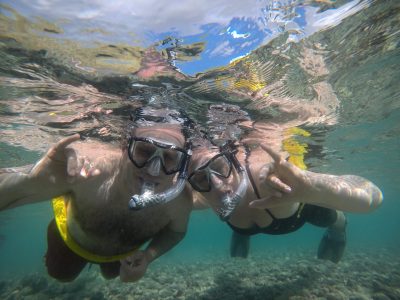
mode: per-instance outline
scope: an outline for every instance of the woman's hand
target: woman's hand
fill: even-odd
[[[137,281],[143,277],[146,271],[149,264],[149,261],[147,257],[146,252],[141,250],[138,250],[130,256],[120,261],[121,264],[120,269],[120,280],[123,282],[133,282]]]
[[[286,161],[284,158],[269,147],[265,145],[260,145],[264,151],[266,151],[273,159],[273,163],[264,166],[259,172],[260,194],[265,198],[254,200],[249,203],[249,207],[261,209],[270,208],[294,202],[300,202],[303,192],[309,184],[305,171],[302,170],[293,164]]]

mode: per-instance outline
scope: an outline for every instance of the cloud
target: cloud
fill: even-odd
[[[225,41],[216,47],[214,50],[210,52],[210,57],[220,56],[225,57],[230,55],[234,53],[235,49],[234,48],[230,46],[228,41]]]
[[[306,14],[305,12],[306,25],[304,29],[305,35],[308,36],[318,31],[322,31],[336,26],[340,23],[346,18],[353,15],[369,6],[371,2],[370,0],[362,1],[358,0],[354,0],[338,8],[334,9],[330,9],[320,13],[318,12],[318,8],[314,7],[305,7]]]
[[[174,29],[184,36],[201,33],[201,26],[205,24],[216,23],[223,25],[228,25],[233,18],[250,17],[252,18],[259,17],[261,13],[261,4],[258,0],[253,2],[238,0],[206,0],[202,1],[194,0],[188,0],[184,1],[178,0],[163,1],[155,0],[138,0],[134,1],[118,0],[113,1],[107,0],[69,0],[71,1],[57,0],[52,1],[44,0],[23,0],[24,8],[25,12],[29,11],[33,14],[38,14],[45,17],[45,15],[57,18],[66,18],[72,20],[77,19],[92,19],[96,18],[96,21],[102,20],[108,23],[118,24],[135,32],[147,32],[161,33]],[[14,1],[9,0],[12,6]]]

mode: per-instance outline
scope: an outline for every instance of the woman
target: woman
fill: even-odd
[[[346,240],[345,236],[346,220],[342,211],[349,212],[364,213],[372,211],[381,204],[383,197],[379,188],[369,181],[359,176],[349,175],[339,176],[312,172],[302,169],[287,161],[269,146],[261,143],[260,148],[250,151],[246,151],[245,147],[237,147],[230,143],[226,143],[223,147],[201,146],[194,150],[193,157],[188,179],[192,186],[200,194],[195,197],[195,209],[210,207],[224,219],[234,232],[231,242],[231,255],[246,257],[248,253],[249,241],[249,236],[260,233],[271,234],[283,234],[292,232],[300,228],[307,222],[314,225],[328,228],[321,242],[318,253],[319,258],[338,262],[342,256]],[[227,206],[225,199],[236,199],[237,207]]]

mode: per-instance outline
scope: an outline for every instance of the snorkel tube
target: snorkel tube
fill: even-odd
[[[238,173],[240,182],[236,190],[232,193],[226,194],[221,201],[223,205],[218,211],[220,218],[224,221],[228,221],[231,215],[240,202],[243,198],[247,190],[249,182],[246,170],[242,167],[235,155],[235,151],[234,153],[231,149],[227,154],[227,158],[231,161]],[[231,144],[227,145],[230,146]]]
[[[136,194],[132,196],[129,202],[129,208],[132,210],[139,210],[144,208],[167,203],[175,198],[183,191],[188,174],[188,168],[191,156],[192,156],[191,143],[189,143],[186,148],[187,148],[187,153],[183,159],[181,168],[179,172],[178,177],[175,184],[165,191],[160,193],[154,193],[154,184],[148,183],[144,184],[140,195]]]

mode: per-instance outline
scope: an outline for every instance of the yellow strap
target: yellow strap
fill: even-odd
[[[309,146],[305,143],[301,143],[294,138],[296,136],[300,136],[309,137],[311,134],[307,131],[297,127],[286,129],[285,134],[286,137],[283,142],[283,148],[289,155],[288,161],[292,163],[303,170],[308,169],[304,162],[304,156],[307,152],[307,148]]]
[[[309,137],[311,134],[307,131],[297,127],[286,129],[285,134],[286,138],[283,142],[283,149],[289,153],[289,157],[288,161],[292,163],[303,170],[308,169],[304,161],[304,154],[307,153],[307,149],[308,145],[305,143],[301,143],[294,139],[294,136],[300,136]],[[297,213],[297,218],[300,218],[303,209],[305,204],[304,203],[300,203]]]
[[[60,196],[53,199],[52,202],[55,219],[59,232],[62,238],[66,244],[73,252],[89,261],[97,263],[101,263],[112,262],[117,261],[126,257],[134,253],[140,246],[136,247],[135,249],[128,253],[119,255],[111,256],[103,256],[92,253],[84,249],[72,239],[71,235],[68,233],[67,222],[67,206],[70,199],[68,195]]]

